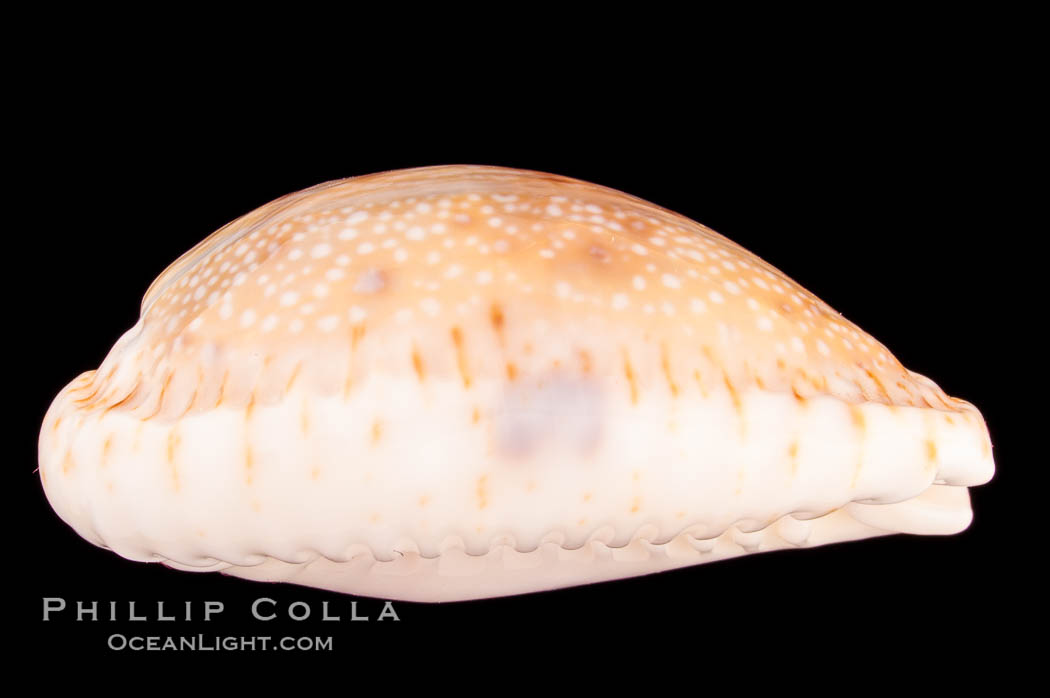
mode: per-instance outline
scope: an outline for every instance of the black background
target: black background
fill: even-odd
[[[276,77],[262,91],[234,76],[208,92],[168,71],[145,79],[110,64],[67,65],[34,91],[33,123],[18,135],[33,154],[24,171],[26,222],[18,229],[26,313],[18,346],[17,405],[8,468],[16,476],[7,496],[20,506],[15,573],[24,588],[15,601],[24,646],[58,657],[112,657],[105,640],[113,632],[148,634],[333,635],[336,654],[359,665],[408,667],[420,657],[514,659],[526,666],[571,662],[665,662],[669,648],[683,650],[696,661],[733,654],[755,669],[772,653],[790,653],[806,668],[830,651],[859,657],[872,652],[929,663],[982,655],[1005,637],[1012,586],[1011,490],[1020,458],[1010,406],[1015,388],[1002,369],[1018,315],[1010,269],[1024,239],[1001,199],[1009,130],[990,119],[988,104],[1003,88],[976,60],[951,71],[933,54],[899,67],[877,60],[839,65],[827,60],[779,70],[775,61],[752,71],[728,62],[718,83],[689,74],[662,85],[652,72],[624,72],[605,82],[598,67],[492,76],[425,68],[401,74],[391,97],[361,84],[304,86]],[[405,167],[454,163],[493,164],[560,173],[629,192],[709,225],[777,266],[890,348],[903,364],[980,407],[989,423],[999,471],[990,484],[971,490],[975,519],[968,531],[952,537],[897,536],[817,548],[758,555],[641,578],[519,597],[439,605],[395,603],[401,622],[351,623],[347,596],[289,585],[269,585],[127,561],[84,542],[51,512],[34,472],[38,426],[53,396],[78,373],[96,367],[116,339],[136,321],[139,301],[152,279],[182,252],[226,222],[280,195],[331,179]],[[157,600],[180,610],[184,602],[223,601],[227,610],[213,623],[72,622],[70,611],[51,623],[41,622],[42,597],[118,603],[123,617],[131,600],[153,617]],[[254,622],[248,607],[259,596],[310,603],[314,619]],[[345,619],[338,623],[318,622],[322,600]],[[381,604],[362,599],[358,611],[375,617]]]

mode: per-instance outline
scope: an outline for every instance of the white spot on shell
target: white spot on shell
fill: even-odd
[[[426,298],[420,302],[420,306],[424,313],[430,316],[436,316],[440,310],[440,304],[434,298]]]

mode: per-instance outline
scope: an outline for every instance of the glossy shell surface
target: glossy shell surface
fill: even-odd
[[[139,322],[121,337],[98,370],[83,373],[58,394],[43,422],[39,444],[41,479],[52,507],[83,537],[129,558],[388,598],[439,601],[512,594],[644,574],[747,553],[903,532],[946,535],[966,528],[971,517],[967,488],[987,481],[994,473],[990,441],[979,411],[902,366],[887,349],[776,269],[722,236],[682,216],[617,191],[555,175],[481,166],[448,166],[396,171],[332,182],[281,198],[226,225],[171,265],[146,292]]]

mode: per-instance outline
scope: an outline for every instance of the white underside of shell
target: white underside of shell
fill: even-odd
[[[57,513],[87,539],[131,559],[162,562],[186,570],[219,570],[251,579],[284,581],[363,595],[428,602],[512,594],[646,574],[752,552],[816,545],[899,532],[946,535],[964,529],[971,519],[966,487],[988,481],[994,468],[979,415],[869,403],[853,406],[830,396],[806,400],[768,391],[718,392],[675,406],[652,398],[634,406],[579,378],[553,378],[534,388],[510,388],[506,382],[476,383],[467,404],[457,382],[433,380],[422,388],[409,377],[374,374],[345,395],[292,390],[278,402],[245,409],[221,407],[170,421],[144,421],[121,411],[74,413],[65,393],[53,404],[45,426],[58,414],[71,414],[41,441],[41,469],[47,495]]]
[[[519,594],[645,575],[748,554],[790,548],[811,547],[896,533],[951,534],[964,530],[972,519],[967,488],[933,485],[921,495],[893,505],[854,504],[812,520],[800,520],[787,515],[761,531],[745,532],[733,527],[715,539],[698,539],[684,533],[663,544],[650,542],[643,531],[624,547],[609,547],[600,532],[577,549],[566,548],[556,541],[547,542],[530,552],[520,552],[510,545],[498,545],[482,556],[467,555],[460,541],[450,540],[438,558],[424,558],[415,550],[405,550],[393,561],[378,561],[366,550],[344,563],[319,556],[310,562],[290,563],[271,558],[258,565],[224,567],[222,572],[255,581],[286,582],[363,596],[426,602],[443,602]],[[200,569],[169,563],[180,570]]]

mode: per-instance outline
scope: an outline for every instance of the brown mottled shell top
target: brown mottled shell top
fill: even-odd
[[[75,397],[83,407],[114,408],[171,419],[191,409],[209,409],[224,403],[245,405],[260,378],[269,386],[254,399],[277,400],[289,381],[319,371],[320,389],[349,388],[356,362],[322,367],[304,360],[321,345],[349,355],[370,333],[396,326],[417,336],[417,351],[381,361],[384,369],[401,373],[408,364],[422,377],[455,377],[463,382],[541,370],[556,361],[619,376],[635,401],[643,389],[675,393],[690,385],[701,390],[750,385],[805,397],[826,393],[847,401],[968,410],[967,403],[948,397],[931,382],[903,368],[884,347],[782,273],[714,231],[670,211],[607,188],[549,174],[488,167],[451,166],[389,172],[327,183],[283,197],[228,224],[182,256],[152,284],[142,303],[142,321],[128,337],[138,348],[130,358],[123,343],[101,370],[85,378]],[[631,357],[605,347],[568,352],[547,340],[561,325],[619,327],[629,336],[649,336],[651,357]]]

